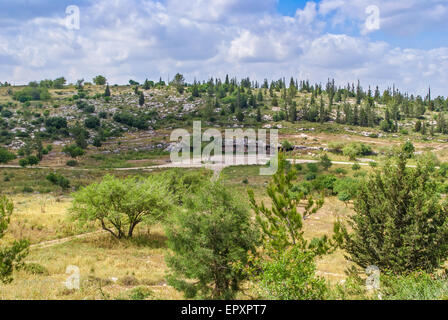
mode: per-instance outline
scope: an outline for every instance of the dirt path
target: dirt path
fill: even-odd
[[[99,231],[77,235],[65,238],[47,241],[31,245],[30,244],[30,249],[41,249],[50,247],[72,241],[73,240],[87,238],[91,236],[103,234],[104,234],[108,231],[101,230]]]

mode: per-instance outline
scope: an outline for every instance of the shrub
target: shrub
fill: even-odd
[[[70,182],[68,179],[61,175],[57,173],[49,173],[51,174],[47,175],[46,179],[53,184],[59,186],[63,189],[67,189],[70,188]]]
[[[101,122],[99,118],[94,116],[91,116],[86,119],[85,120],[85,126],[90,129],[96,129],[100,127],[101,126]]]
[[[70,146],[66,146],[61,150],[65,153],[73,158],[76,158],[84,155],[85,153],[85,151],[83,149],[76,145],[68,145]]]
[[[343,153],[344,155],[349,157],[351,161],[352,160],[356,160],[356,157],[361,156],[366,156],[372,154],[372,150],[370,146],[368,146],[363,143],[359,143],[355,142],[356,143],[352,143],[347,146],[343,148]]]
[[[16,157],[15,155],[4,148],[1,148],[0,146],[0,164],[3,163],[8,163],[10,161],[15,159]]]
[[[309,172],[313,173],[317,173],[318,171],[318,165],[315,163],[308,163],[307,166]]]
[[[43,266],[39,264],[35,263],[26,263],[23,268],[26,273],[33,275],[49,275],[49,273],[47,269]]]
[[[448,285],[446,275],[432,275],[420,272],[414,272],[408,275],[398,276],[391,274],[384,274],[381,278],[381,295],[383,300],[446,300],[448,297]]]
[[[75,160],[68,160],[66,163],[66,165],[72,167],[76,167],[78,164],[79,163]]]
[[[262,272],[257,282],[258,290],[263,299],[276,300],[322,300],[326,297],[328,290],[325,280],[315,275],[316,268],[313,254],[303,252],[296,247],[280,252],[272,259],[267,259],[261,263]]]

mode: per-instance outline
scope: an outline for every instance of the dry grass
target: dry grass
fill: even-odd
[[[165,257],[168,251],[165,245],[166,240],[162,226],[156,226],[149,231],[145,228],[140,228],[138,235],[133,241],[116,241],[107,234],[97,235],[44,248],[32,248],[26,262],[39,264],[49,272],[41,275],[30,274],[23,270],[16,273],[14,283],[7,285],[0,285],[0,299],[128,299],[134,287],[143,286],[151,290],[153,294],[147,299],[183,299],[182,294],[166,284],[167,267],[165,263]],[[13,196],[16,210],[6,239],[25,237],[36,243],[91,231],[98,230],[93,226],[78,228],[77,224],[67,219],[67,211],[71,203],[71,197],[65,196],[31,194]],[[352,213],[351,209],[335,198],[327,198],[324,207],[305,222],[305,236],[309,239],[327,234],[331,235],[333,231],[333,224],[338,218],[343,219]],[[222,175],[226,183],[232,186],[245,197],[247,197],[247,188],[254,188],[259,202],[263,200],[269,206],[269,201],[265,193],[265,186],[270,178],[258,176],[258,166],[225,168]],[[318,273],[333,283],[345,278],[344,271],[349,265],[340,251],[318,261]],[[63,282],[67,279],[66,268],[71,265],[80,267],[82,287],[78,292],[66,289]],[[246,300],[246,295],[239,297]]]
[[[128,298],[130,289],[139,286],[145,286],[153,291],[151,298],[156,299],[181,299],[182,295],[166,284],[165,280],[166,266],[164,260],[166,251],[162,229],[158,226],[150,234],[142,233],[133,241],[120,241],[114,240],[107,234],[89,238],[75,240],[71,242],[43,249],[33,249],[27,259],[27,263],[36,263],[48,270],[48,275],[31,275],[24,271],[16,273],[14,283],[7,285],[0,285],[0,299],[122,299]],[[78,266],[80,270],[81,282],[81,289],[72,291],[66,289],[64,282],[70,276],[65,272],[70,265]],[[134,279],[131,282],[125,279]]]
[[[19,195],[12,197],[15,207],[14,214],[12,217],[10,227],[6,239],[11,239],[26,238],[33,244],[39,243],[45,241],[57,239],[95,230],[94,226],[90,225],[82,228],[68,219],[67,211],[71,204],[71,199],[63,196],[59,197],[47,194],[41,195],[36,195]]]

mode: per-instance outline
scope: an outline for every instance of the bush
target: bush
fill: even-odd
[[[33,166],[38,164],[39,163],[39,159],[36,156],[32,155],[25,158],[19,160],[19,165],[22,167]]]
[[[96,129],[100,127],[101,126],[101,122],[99,118],[97,117],[92,116],[85,119],[85,126],[90,129]]]
[[[41,265],[36,263],[26,263],[23,268],[26,273],[33,275],[49,275],[49,273],[47,269]]]
[[[444,300],[448,299],[448,283],[445,274],[444,276],[432,275],[420,272],[415,272],[405,276],[399,276],[387,274],[381,277],[381,295],[384,300]]]
[[[312,173],[317,173],[318,171],[318,165],[315,163],[308,163],[307,166],[308,171]]]
[[[10,161],[14,160],[16,157],[15,155],[4,148],[0,147],[0,164],[5,164],[9,162]]]
[[[76,158],[84,155],[85,153],[85,151],[83,149],[76,145],[68,145],[70,146],[65,146],[62,150],[62,152],[66,153],[66,154],[71,156],[72,158]]]
[[[274,300],[323,300],[326,296],[328,292],[325,279],[315,276],[315,272],[316,268],[313,255],[309,253],[304,253],[295,246],[291,249],[280,252],[272,259],[267,259],[261,263],[262,272],[257,282],[258,290],[263,299]]]
[[[70,182],[68,179],[61,175],[57,173],[49,173],[51,174],[47,175],[46,179],[53,184],[59,186],[63,189],[67,189],[70,188]]]
[[[344,155],[349,157],[351,161],[352,160],[356,160],[356,157],[361,156],[366,156],[372,154],[372,150],[370,146],[368,146],[363,143],[359,143],[355,142],[357,143],[352,143],[347,146],[343,148],[343,153]]]
[[[115,113],[113,117],[114,121],[142,130],[146,130],[148,127],[148,125],[145,119],[140,116],[135,116],[129,113],[123,112],[121,113]]]
[[[72,167],[76,167],[78,164],[79,163],[75,160],[68,160],[66,163],[66,165]]]
[[[13,96],[14,99],[19,101],[21,102],[25,102],[35,100],[47,100],[51,98],[51,96],[47,88],[41,87],[33,87],[29,86],[19,91],[16,91]]]

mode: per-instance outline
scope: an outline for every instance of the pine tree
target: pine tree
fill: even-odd
[[[104,95],[104,97],[109,97],[111,96],[111,92],[108,84],[107,84]]]
[[[261,109],[259,106],[257,109],[256,121],[259,123],[262,122],[262,118]]]
[[[314,200],[310,195],[307,199],[303,193],[297,193],[292,191],[294,182],[297,178],[297,172],[295,168],[290,168],[285,158],[284,154],[280,154],[278,161],[278,169],[267,188],[267,193],[272,201],[272,208],[266,207],[262,201],[261,205],[256,202],[253,190],[249,190],[249,198],[253,208],[257,216],[257,221],[261,228],[266,241],[276,250],[283,250],[287,248],[296,246],[305,252],[311,253],[316,256],[327,253],[333,245],[326,236],[309,242],[303,237],[303,221],[316,212],[322,207],[324,199]],[[303,212],[299,212],[298,207],[304,208]]]
[[[139,105],[142,106],[145,104],[145,99],[144,94],[145,93],[141,92],[139,94]]]

